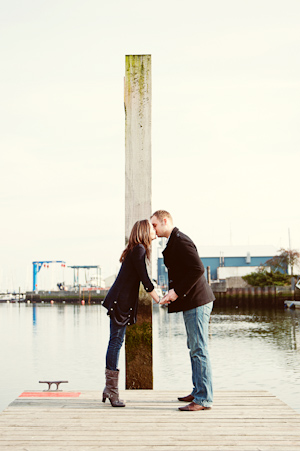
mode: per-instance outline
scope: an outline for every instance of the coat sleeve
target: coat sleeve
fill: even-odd
[[[177,249],[176,257],[180,263],[181,269],[180,273],[181,277],[174,281],[174,289],[176,293],[179,297],[183,297],[188,294],[188,293],[204,273],[205,271],[203,264],[198,254],[196,247],[192,241],[183,240],[179,240],[177,244],[178,248]]]
[[[142,283],[144,287],[147,292],[150,292],[154,290],[154,286],[151,281],[149,277],[146,265],[145,259],[146,255],[146,251],[143,245],[139,244],[140,245],[135,246],[132,252],[132,256],[133,264],[136,270],[140,280]]]

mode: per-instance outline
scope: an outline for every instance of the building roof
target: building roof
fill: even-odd
[[[223,256],[226,257],[246,257],[248,253],[252,257],[272,257],[278,253],[278,249],[274,246],[270,245],[247,245],[227,246],[198,246],[198,251],[201,258],[210,258]]]

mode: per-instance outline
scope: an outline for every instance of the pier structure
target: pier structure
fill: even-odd
[[[38,291],[38,287],[37,278],[38,274],[42,268],[42,267],[46,267],[49,268],[49,264],[56,263],[61,264],[64,268],[66,264],[66,262],[64,261],[36,261],[32,263],[33,265],[33,292],[37,292]]]
[[[193,412],[182,412],[177,409],[184,404],[177,401],[178,391],[132,390],[121,391],[120,395],[126,402],[126,409],[111,408],[110,404],[101,402],[100,392],[86,391],[25,391],[0,414],[0,451],[19,451],[23,450],[48,451],[70,450],[75,451],[101,450],[110,451],[151,451],[247,451],[300,451],[300,414],[267,391],[216,391],[214,404],[212,410]]]
[[[100,288],[101,286],[101,266],[99,265],[72,265],[67,267],[73,269],[73,279],[74,287],[79,287],[79,271],[83,269],[84,270],[86,271],[91,269],[95,269],[96,271],[96,286]]]
[[[124,97],[125,119],[125,244],[127,244],[132,227],[137,220],[150,219],[152,206],[151,205],[152,190],[151,181],[152,177],[151,170],[151,110],[152,104],[151,55],[126,55],[125,63]],[[126,389],[153,389],[152,338],[152,298],[145,293],[140,292],[139,311],[136,325],[127,328],[125,345],[126,365]],[[150,264],[148,270],[151,275]]]

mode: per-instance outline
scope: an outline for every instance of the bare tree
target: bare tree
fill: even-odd
[[[300,252],[296,250],[288,249],[281,248],[278,252],[280,252],[280,254],[275,256],[271,259],[267,260],[264,265],[269,266],[273,269],[278,270],[282,270],[287,273],[288,272],[288,268],[289,264],[291,268],[291,273],[293,276],[293,269],[294,265],[298,263],[300,258]]]

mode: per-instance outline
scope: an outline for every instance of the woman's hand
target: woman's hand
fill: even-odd
[[[158,295],[157,294],[155,290],[153,290],[153,291],[149,293],[152,297],[154,301],[158,304],[159,304],[160,300]]]

